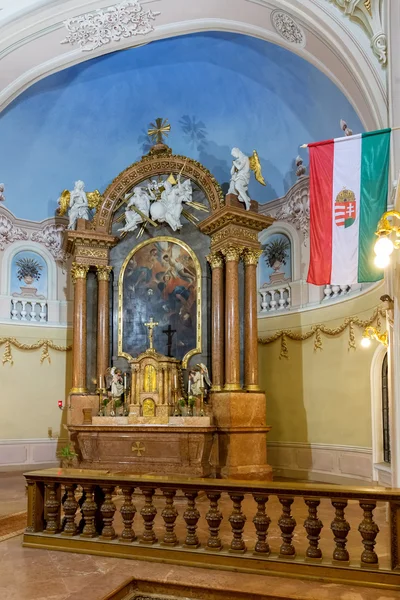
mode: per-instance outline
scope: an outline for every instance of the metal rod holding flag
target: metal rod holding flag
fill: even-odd
[[[336,138],[336,141],[348,141],[355,137],[357,135],[362,135],[360,134],[354,134],[356,135],[348,136],[344,136],[341,138]],[[301,148],[306,148],[315,143],[313,142],[309,142],[311,143],[306,143],[299,146]],[[391,132],[392,131],[400,130],[400,126],[398,126],[389,128]],[[379,129],[376,133],[380,133]],[[365,132],[368,133],[374,133],[372,132]],[[323,143],[325,142],[321,142],[319,143]]]

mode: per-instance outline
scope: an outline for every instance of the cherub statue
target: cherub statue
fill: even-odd
[[[133,207],[139,210],[145,217],[149,217],[151,199],[148,193],[142,188],[138,186],[134,188],[134,191],[125,209],[125,225],[117,231],[122,232],[134,231],[140,223],[143,223],[144,219]]]
[[[72,230],[76,228],[77,219],[81,218],[87,220],[90,218],[90,209],[96,209],[100,203],[102,198],[100,192],[97,190],[86,193],[84,189],[85,185],[83,181],[79,180],[75,182],[74,188],[72,191],[64,190],[58,200],[59,207],[57,213],[61,216],[65,215],[68,210],[69,222],[67,229]]]
[[[5,197],[3,193],[5,188],[3,183],[0,183],[0,201],[5,201]]]
[[[257,152],[254,150],[251,157],[247,156],[236,147],[232,149],[231,154],[234,158],[232,164],[230,185],[228,193],[238,195],[239,200],[245,204],[246,210],[250,210],[251,200],[247,192],[250,179],[250,170],[254,171],[257,181],[263,185],[266,185],[265,181],[262,175],[260,162]]]

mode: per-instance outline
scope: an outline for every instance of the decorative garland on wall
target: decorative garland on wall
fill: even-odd
[[[47,340],[42,339],[33,344],[27,344],[20,342],[15,338],[11,337],[0,338],[0,346],[5,344],[5,348],[2,359],[3,366],[7,363],[14,364],[11,347],[13,346],[21,350],[36,350],[42,348],[40,360],[41,364],[47,359],[50,365],[51,359],[49,352],[49,349],[63,352],[67,352],[72,349],[72,345],[66,346],[61,346],[56,344],[51,340],[45,339]]]
[[[355,332],[355,325],[363,330],[367,327],[373,325],[376,321],[376,325],[379,329],[381,325],[380,317],[386,318],[386,311],[378,307],[369,319],[363,320],[356,317],[347,317],[342,324],[335,328],[329,328],[322,324],[312,326],[309,331],[302,333],[297,333],[292,330],[283,329],[278,331],[270,337],[257,339],[260,344],[265,345],[272,343],[280,339],[281,345],[279,359],[285,358],[289,359],[289,353],[287,343],[288,339],[296,341],[304,341],[314,336],[314,351],[323,350],[323,343],[322,334],[332,337],[336,337],[348,329],[349,339],[348,343],[349,349],[356,349]]]

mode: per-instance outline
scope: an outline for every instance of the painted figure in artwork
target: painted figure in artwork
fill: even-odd
[[[246,210],[250,210],[251,200],[248,194],[248,188],[251,172],[253,169],[257,181],[263,185],[266,185],[261,172],[261,166],[257,152],[254,149],[252,156],[249,157],[236,147],[232,149],[231,154],[234,159],[232,163],[230,186],[227,194],[236,194],[240,201],[245,204]]]
[[[134,192],[127,205],[125,211],[125,225],[117,231],[122,232],[134,231],[139,224],[143,223],[144,220],[142,215],[134,209],[137,208],[145,217],[149,217],[151,200],[149,194],[142,188],[139,186],[134,188]]]
[[[84,189],[84,182],[80,180],[75,182],[74,189],[70,192],[69,209],[68,215],[69,217],[69,223],[67,229],[75,229],[76,225],[77,219],[81,218],[82,219],[89,220],[89,205],[88,201],[87,196]]]

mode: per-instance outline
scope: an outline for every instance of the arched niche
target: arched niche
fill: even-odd
[[[14,259],[19,253],[24,252],[34,253],[40,257],[46,265],[47,275],[47,291],[46,300],[57,300],[57,267],[53,257],[42,245],[35,242],[23,241],[16,241],[4,251],[2,259],[1,278],[0,283],[1,287],[0,292],[3,295],[10,295],[11,291],[12,266]]]
[[[266,236],[262,244],[263,252],[260,258],[258,268],[258,278],[259,286],[274,285],[274,284],[291,282],[293,279],[292,258],[293,254],[291,240],[287,234],[281,231],[274,231]]]

